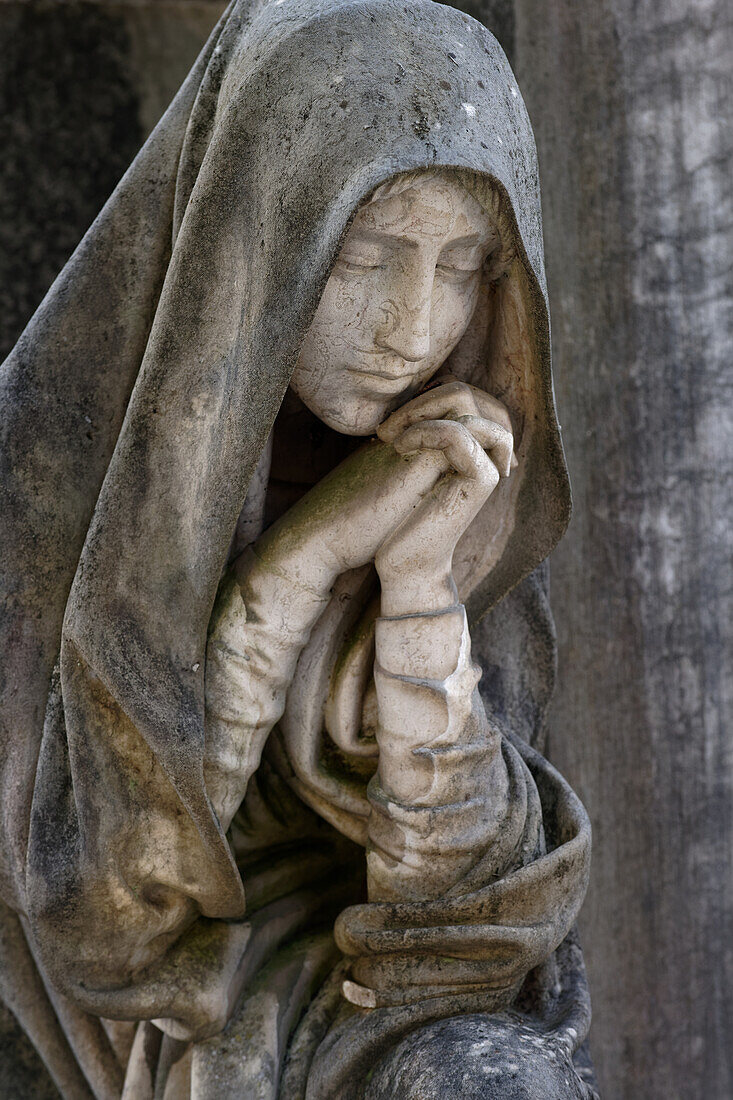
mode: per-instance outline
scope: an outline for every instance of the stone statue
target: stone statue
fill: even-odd
[[[177,97],[45,299],[2,370],[3,769],[2,992],[65,1097],[323,1100],[473,1097],[589,1098],[596,1094],[583,1046],[589,1024],[588,990],[573,927],[587,884],[591,829],[581,803],[538,751],[555,662],[543,562],[568,523],[569,491],[553,401],[536,161],[531,130],[515,80],[495,39],[469,16],[425,0],[233,2]]]

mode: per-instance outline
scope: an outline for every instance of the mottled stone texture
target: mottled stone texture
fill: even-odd
[[[474,5],[456,5],[487,21],[515,65],[539,144],[559,402],[575,491],[576,519],[553,561],[553,606],[561,633],[560,679],[549,753],[582,795],[595,825],[594,872],[582,927],[594,998],[593,1050],[605,1100],[723,1097],[733,1095],[730,855],[733,771],[722,669],[730,663],[729,466],[726,480],[723,402],[731,345],[732,32],[727,0],[600,1],[586,6],[536,0]],[[0,355],[8,349],[183,76],[220,9],[219,3],[59,4],[11,1],[0,4],[2,104],[0,111]],[[53,1095],[20,1061],[12,1080],[0,1072],[0,1094],[8,1097]],[[1,1023],[3,1050],[14,1032],[11,1020]]]
[[[98,212],[180,84],[224,6],[223,2],[155,1],[149,4],[49,2],[42,0],[9,0],[0,4],[0,338],[0,361],[9,352],[43,295]],[[0,1095],[5,1100],[49,1100],[59,1095],[27,1037],[5,1007],[0,1005]]]
[[[9,0],[0,4],[0,250],[0,361],[9,352],[36,306],[109,195],[180,84],[224,6],[217,0],[202,2],[155,0],[150,4]]]
[[[0,1002],[0,1095],[6,1100],[57,1100],[59,1094],[30,1041],[9,1010]]]
[[[365,1100],[488,1100],[582,1100],[588,1095],[579,1082],[567,1053],[544,1042],[542,1036],[532,1028],[519,1026],[500,1016],[475,1015],[443,1020],[410,1034],[377,1065],[366,1089]]]
[[[514,0],[458,0],[449,5],[465,12],[473,18],[483,23],[499,41],[511,65],[514,66],[516,27],[515,9]]]
[[[728,0],[603,0],[588,6],[518,0],[515,69],[538,137],[558,398],[575,497],[575,520],[552,560],[552,601],[560,637],[560,677],[548,752],[588,805],[594,826],[594,869],[580,926],[594,998],[593,1052],[604,1100],[731,1097],[733,1093],[733,884],[730,853],[733,836],[733,790],[731,698],[731,349],[733,345],[733,125],[733,24]]]

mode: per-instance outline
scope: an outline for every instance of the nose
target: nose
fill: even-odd
[[[393,296],[385,303],[387,321],[377,335],[377,345],[395,353],[408,362],[417,362],[427,357],[430,351],[430,332],[433,274],[432,269],[428,271],[412,271],[403,273],[398,283],[392,289]]]

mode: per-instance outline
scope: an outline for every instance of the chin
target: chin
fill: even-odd
[[[399,402],[395,401],[387,404],[381,403],[355,409],[344,408],[324,410],[319,410],[318,414],[320,419],[328,426],[341,434],[359,437],[370,436],[376,434],[377,429]]]

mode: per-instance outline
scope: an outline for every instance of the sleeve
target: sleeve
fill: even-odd
[[[260,562],[250,548],[238,560],[236,569],[222,588],[213,617],[207,649],[206,680],[206,735],[204,765],[206,789],[223,829],[227,829],[247,789],[248,780],[258,766],[266,737],[283,713],[287,691],[299,656],[313,627],[328,603],[329,593],[320,593]]]
[[[442,897],[480,860],[495,839],[508,810],[509,784],[499,733],[488,723],[477,688],[478,671],[471,661],[471,641],[464,607],[457,605],[438,612],[377,620],[375,674],[378,708],[379,769],[368,789],[372,812],[369,825],[368,874],[370,901],[407,901]]]
[[[587,886],[590,848],[590,823],[577,797],[544,759],[508,731],[503,736],[484,711],[470,658],[470,639],[464,609],[458,605],[439,612],[377,620],[375,673],[378,717],[379,766],[369,788],[368,900],[342,911],[335,925],[335,941],[349,961],[350,976],[341,986],[346,1000],[360,1009],[359,1026],[381,1036],[403,1009],[415,1020],[476,1012],[500,1012],[513,1004],[528,973],[549,957],[574,924]],[[332,1048],[335,1059],[348,1057],[346,1040]]]

